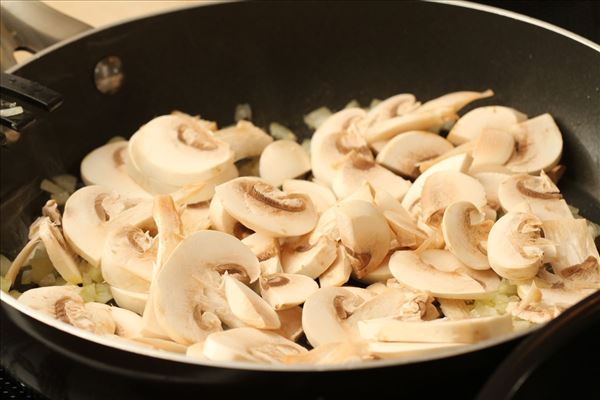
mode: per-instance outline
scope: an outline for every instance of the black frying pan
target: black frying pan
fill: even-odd
[[[497,10],[480,11],[467,4],[443,4],[416,2],[276,2],[268,3],[235,3],[192,8],[140,19],[91,32],[48,50],[11,73],[37,82],[62,94],[64,104],[51,113],[35,106],[28,109],[36,119],[22,130],[19,139],[1,147],[0,195],[1,229],[0,251],[12,257],[24,243],[27,227],[37,214],[44,199],[38,188],[40,179],[60,173],[77,174],[82,156],[115,135],[130,136],[141,124],[155,116],[177,109],[218,121],[220,125],[231,124],[236,104],[251,103],[255,123],[262,126],[276,120],[304,135],[308,134],[300,116],[323,104],[337,109],[353,98],[366,105],[374,97],[383,98],[401,92],[411,92],[424,101],[450,91],[494,89],[497,96],[476,105],[504,103],[533,116],[549,111],[557,120],[565,141],[563,162],[568,167],[560,187],[568,202],[579,208],[588,219],[600,221],[600,52],[598,46],[550,27],[528,23],[515,16],[499,15]],[[24,382],[54,398],[152,398],[160,396],[206,395],[241,391],[290,397],[336,394],[342,389],[373,396],[392,387],[400,396],[421,395],[442,389],[460,398],[472,397],[486,378],[521,338],[478,346],[476,351],[422,362],[377,362],[348,369],[317,372],[264,370],[195,365],[134,354],[92,342],[51,327],[3,302],[1,307],[2,365]],[[93,70],[98,61],[108,56],[120,57],[125,77],[122,87],[115,94],[101,94],[94,85]]]

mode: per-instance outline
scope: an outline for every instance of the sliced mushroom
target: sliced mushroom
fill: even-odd
[[[403,93],[403,94],[394,95],[382,101],[369,110],[365,118],[358,124],[361,129],[364,129],[369,127],[376,123],[392,118],[403,115],[415,110],[420,104],[416,100],[415,96],[412,94]]]
[[[180,186],[175,185],[168,182],[163,182],[158,180],[152,176],[144,174],[132,158],[130,154],[130,148],[128,146],[126,151],[122,152],[124,169],[126,173],[136,184],[149,193],[156,194],[166,194],[175,192]]]
[[[563,142],[561,133],[554,120],[550,114],[544,114],[520,123],[517,128],[515,134],[516,145],[514,154],[505,165],[512,171],[531,174],[540,172],[541,170],[548,171],[558,164],[562,154]]]
[[[333,192],[327,187],[310,181],[291,179],[283,181],[282,187],[283,191],[290,194],[297,193],[306,195],[310,198],[319,214],[321,214],[331,207],[336,203],[336,198]]]
[[[64,213],[62,221],[63,231],[66,240],[73,250],[87,261],[94,266],[99,266],[106,236],[110,229],[121,223],[125,223],[133,225],[142,225],[151,221],[151,202],[139,202],[127,198],[123,198],[101,186],[88,186],[78,190],[70,196],[65,205]]]
[[[351,363],[355,363],[371,359],[366,352],[364,343],[344,342],[339,343],[328,343],[314,348],[307,352],[296,355],[286,356],[281,359],[284,364],[304,364],[321,365],[342,364],[346,365]]]
[[[283,269],[280,260],[280,255],[279,242],[275,238],[258,233],[254,233],[242,239],[242,243],[243,243],[250,248],[252,252],[256,255],[259,261],[261,271],[261,275],[268,275],[283,272]]]
[[[122,289],[115,286],[111,286],[110,290],[113,297],[118,306],[124,309],[132,311],[142,316],[148,300],[148,293],[134,292]]]
[[[446,351],[452,351],[465,345],[462,343],[429,343],[407,342],[384,342],[373,341],[368,342],[367,349],[368,353],[380,359],[395,358],[404,358],[429,355],[430,354],[434,354],[439,355]]]
[[[67,243],[60,229],[56,224],[52,223],[48,217],[44,217],[39,224],[39,234],[50,259],[52,264],[59,273],[67,282],[75,284],[82,283],[82,276],[78,264],[76,256]]]
[[[352,150],[366,154],[371,154],[364,139],[356,132],[349,132],[349,130],[358,120],[366,115],[365,111],[359,108],[349,108],[340,111],[329,117],[315,132],[312,137],[310,150],[311,158],[311,168],[315,178],[327,185],[331,185],[334,179],[336,171],[336,167],[341,159]]]
[[[233,162],[234,155],[228,144],[214,137],[213,132],[206,127],[199,119],[180,113],[156,117],[140,128],[129,140],[129,155],[144,176],[151,176],[161,182],[166,182],[172,185],[180,186],[209,179],[219,174]]]
[[[336,243],[327,237],[321,237],[317,242],[312,245],[303,241],[296,244],[291,244],[287,246],[282,253],[281,261],[284,272],[291,274],[298,274],[305,275],[313,279],[315,279],[328,269],[336,259]]]
[[[266,147],[260,156],[259,167],[259,171],[260,177],[273,186],[281,186],[285,180],[299,177],[310,171],[311,167],[310,159],[306,151],[297,142],[289,140],[277,140]]]
[[[433,133],[421,131],[410,131],[398,135],[389,141],[379,152],[377,156],[376,161],[394,172],[399,174],[405,177],[414,179],[421,173],[417,165],[421,162],[438,156],[452,149],[453,145],[445,139]]]
[[[512,320],[509,314],[501,316],[485,317],[456,320],[439,319],[425,322],[405,321],[394,319],[377,319],[359,322],[358,325],[361,335],[364,339],[388,342],[415,342],[438,343],[473,343],[508,334],[513,331]]]
[[[514,125],[527,119],[527,116],[514,109],[501,106],[486,106],[471,110],[459,119],[449,133],[447,139],[454,144],[457,145],[474,140],[479,136],[484,129],[489,128],[500,130],[509,131]]]
[[[407,217],[391,211],[385,211],[383,214],[385,218],[396,237],[397,243],[397,247],[404,248],[411,248],[415,249],[427,240],[427,235],[417,225],[410,216]]]
[[[215,192],[219,197],[226,212],[252,230],[276,237],[299,236],[309,232],[314,228],[317,222],[318,215],[309,197],[301,194],[287,194],[257,178],[243,177],[232,180],[217,187]]]
[[[234,162],[246,158],[260,156],[263,151],[269,144],[273,142],[273,137],[251,123],[242,119],[234,126],[218,130],[213,134],[216,138],[228,144],[234,153]]]
[[[422,218],[427,223],[434,226],[439,226],[442,220],[446,207],[455,202],[462,201],[470,202],[476,207],[481,210],[487,203],[484,187],[476,179],[464,173],[455,171],[442,171],[430,175],[425,182],[421,196]]]
[[[301,306],[297,306],[283,310],[276,311],[278,316],[281,323],[281,327],[276,330],[271,331],[288,339],[293,341],[297,341],[303,333],[302,324],[302,315],[303,311]]]
[[[354,272],[359,279],[364,277],[379,266],[388,252],[391,239],[390,230],[385,219],[381,213],[373,204],[359,200],[342,202],[336,205],[337,221],[342,243],[349,257]]]
[[[542,238],[541,226],[542,222],[534,214],[519,212],[509,212],[498,220],[493,226],[488,237],[488,258],[490,266],[498,275],[511,280],[524,280],[533,278],[542,264],[555,254],[555,248],[548,239]]]
[[[97,148],[84,157],[81,163],[81,175],[83,182],[87,185],[101,185],[116,191],[118,193],[130,197],[149,198],[152,196],[139,185],[129,176],[125,170],[124,161],[124,156],[127,151],[128,141],[115,141]]]
[[[280,321],[273,307],[251,289],[239,280],[226,274],[223,279],[224,283],[226,299],[233,314],[246,324],[252,327],[260,329],[276,329],[280,328]]]
[[[279,363],[282,357],[303,353],[307,351],[305,348],[281,336],[271,332],[262,331],[254,328],[238,328],[220,332],[216,332],[209,335],[204,343],[203,354],[207,359],[215,361],[240,361],[271,364],[274,363]]]
[[[221,275],[226,273],[246,283],[252,283],[258,278],[260,271],[257,258],[248,247],[232,236],[217,231],[200,231],[186,238],[177,246],[156,277],[156,292],[153,292],[154,309],[160,324],[174,341],[185,344],[195,343],[204,340],[209,333],[221,330],[221,321],[230,326],[240,324],[239,320],[232,314],[219,287],[221,286]]]
[[[156,350],[168,351],[173,353],[186,354],[187,346],[168,340],[158,338],[138,336],[130,339],[135,343],[139,343],[152,348]]]
[[[212,199],[209,206],[209,217],[213,228],[222,232],[230,234],[239,238],[246,236],[252,232],[228,213],[225,209],[219,194],[215,194]]]
[[[370,126],[364,133],[367,142],[372,143],[378,141],[389,139],[401,133],[416,130],[426,130],[440,126],[446,123],[457,119],[455,112],[450,108],[438,108],[431,110],[419,112],[415,112],[381,121]]]
[[[180,211],[180,216],[182,223],[184,236],[188,236],[197,231],[209,229],[211,225],[210,212],[209,205],[210,207],[210,201],[200,201],[183,205]]]
[[[460,299],[449,299],[439,298],[438,301],[440,305],[441,310],[446,318],[452,320],[456,320],[461,319],[470,318],[469,311],[465,301]]]
[[[392,274],[399,282],[415,290],[424,291],[428,291],[437,297],[465,299],[471,299],[484,297],[489,293],[483,285],[475,279],[466,274],[454,270],[448,271],[444,271],[427,262],[418,254],[413,251],[406,250],[402,251],[396,251],[391,257],[389,263],[389,267]]]
[[[444,213],[441,225],[445,243],[448,249],[460,260],[466,265],[471,268],[479,270],[490,269],[487,257],[487,241],[489,232],[494,222],[486,219],[473,203],[461,201],[449,205]]]
[[[94,324],[94,333],[104,335],[110,335],[115,334],[117,328],[111,309],[112,307],[103,303],[93,302],[86,302],[83,307]],[[65,306],[65,310],[69,309]]]
[[[476,141],[475,140],[457,146],[446,152],[432,159],[423,161],[418,164],[419,172],[423,173],[434,165],[439,163],[451,157],[463,154],[467,154],[472,157],[473,150],[475,146]]]
[[[508,131],[489,128],[484,128],[475,141],[472,152],[473,160],[472,166],[475,167],[486,165],[504,165],[511,157],[515,148],[515,141],[513,135]]]
[[[567,204],[563,199],[559,190],[546,174],[543,173],[538,177],[525,174],[512,175],[501,183],[498,189],[498,197],[501,205],[504,210],[510,212],[524,202],[529,205],[533,214],[534,214],[542,220],[565,219],[573,218],[570,210]]]
[[[484,170],[471,168],[469,174],[478,180],[482,185],[485,191],[488,205],[491,209],[498,211],[500,208],[500,202],[498,192],[501,183],[511,176],[510,170]]]
[[[136,313],[126,309],[117,307],[109,307],[110,314],[115,324],[115,334],[120,337],[131,338],[141,336],[141,331],[143,326],[142,317],[137,314]]]
[[[323,237],[327,237],[327,238],[336,242],[340,240],[340,233],[337,224],[337,216],[335,207],[331,207],[322,214],[319,217],[317,224],[314,229],[310,234],[308,238],[309,246],[314,244]]]
[[[446,107],[450,108],[455,112],[457,112],[468,104],[474,101],[490,97],[495,94],[492,90],[489,89],[483,92],[469,91],[462,91],[449,93],[428,101],[426,102],[416,110],[418,112],[427,111]]]
[[[38,231],[31,236],[29,241],[25,245],[14,259],[6,273],[3,278],[4,280],[8,281],[9,285],[8,289],[10,289],[14,283],[17,277],[19,272],[25,263],[30,257],[33,252],[38,246],[41,241],[40,235]],[[335,213],[332,211],[333,216],[335,217]]]
[[[335,261],[331,265],[328,269],[319,276],[319,281],[320,287],[338,287],[344,285],[349,279],[352,272],[352,267],[348,256],[343,246],[337,246]]]
[[[594,242],[594,239],[589,231],[586,219],[579,219],[567,218],[569,219],[543,221],[542,228],[544,233],[544,237],[556,245],[556,255],[550,262],[555,273],[561,277],[571,281],[575,280],[586,281],[591,284],[600,284],[600,256]]]
[[[184,237],[183,233],[181,220],[172,197],[169,195],[159,195],[154,197],[153,212],[153,217],[155,221],[157,229],[158,246],[155,265],[155,270],[160,270],[169,258],[176,247],[180,244]]]
[[[312,279],[304,275],[283,273],[279,273],[260,277],[259,284],[261,296],[276,310],[282,310],[291,308],[304,303],[306,299],[318,289],[317,283]]]
[[[421,174],[413,183],[403,198],[401,204],[409,213],[413,214],[413,210],[421,198],[423,188],[427,179],[435,173],[443,171],[455,171],[464,173],[468,171],[472,162],[472,157],[468,154],[459,154],[448,158],[436,164]]]
[[[320,288],[309,297],[304,304],[302,319],[302,326],[308,341],[314,347],[330,343],[336,343],[346,341],[352,339],[352,334],[345,324],[345,321],[349,315],[348,306],[354,309],[364,302],[362,298],[343,287],[327,287],[325,288]]]

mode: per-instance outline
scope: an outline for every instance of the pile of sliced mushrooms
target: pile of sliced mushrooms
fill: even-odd
[[[459,118],[457,112],[469,103],[494,95],[490,91],[450,93],[422,104],[412,94],[399,94],[361,109],[355,101],[335,114],[322,107],[304,118],[315,134],[300,145],[292,131],[274,122],[269,133],[253,124],[247,104],[237,111],[238,124],[218,130],[216,123],[178,112],[153,118],[127,140],[117,138],[88,154],[81,163],[82,187],[64,177],[41,184],[55,191],[30,229],[29,241],[12,262],[3,257],[3,289],[8,292],[19,278],[25,293],[10,291],[21,303],[71,325],[109,338],[161,350],[182,353],[199,360],[294,364],[332,364],[439,353],[546,322],[600,288],[599,254],[594,242],[598,229],[567,204],[556,185],[565,167],[559,164],[563,145],[562,134],[549,113],[530,118],[521,112],[503,105],[474,108]]]

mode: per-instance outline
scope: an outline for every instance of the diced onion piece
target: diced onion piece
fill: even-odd
[[[269,126],[269,131],[272,137],[278,140],[288,140],[297,141],[297,137],[291,130],[284,126],[276,122],[272,122]]]
[[[252,110],[249,104],[245,103],[243,104],[238,104],[236,107],[234,115],[234,120],[237,122],[241,120],[245,120],[250,121],[252,120]]]
[[[306,125],[310,128],[314,130],[318,129],[321,124],[332,115],[332,111],[326,107],[321,107],[316,109],[304,116],[304,121]]]

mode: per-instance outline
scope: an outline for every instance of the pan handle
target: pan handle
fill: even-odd
[[[39,1],[4,1],[0,2],[0,40],[1,44],[0,69],[4,71],[17,63],[13,54],[15,50],[24,49],[33,52],[39,51],[53,44],[82,32],[92,29],[92,27],[78,20],[66,15]]]

